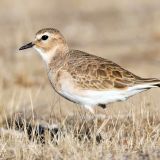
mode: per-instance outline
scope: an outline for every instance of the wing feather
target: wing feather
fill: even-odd
[[[68,53],[68,60],[66,64],[65,66],[64,64],[64,69],[68,71],[71,75],[77,85],[82,88],[85,89],[105,90],[114,88],[119,89],[124,89],[134,85],[138,79],[142,79],[141,78],[128,71],[124,69],[120,66],[113,62],[103,58],[80,51],[76,50],[73,50]]]

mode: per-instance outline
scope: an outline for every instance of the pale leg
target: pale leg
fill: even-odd
[[[90,111],[93,115],[95,114],[94,107],[93,106],[85,105],[83,106]]]
[[[92,113],[94,117],[102,120],[107,118],[108,117],[104,114],[97,114],[95,108],[94,110],[94,106],[85,105],[83,106],[91,112],[91,115]]]

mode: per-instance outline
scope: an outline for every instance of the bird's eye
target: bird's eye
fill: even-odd
[[[44,35],[40,38],[43,40],[47,40],[48,39],[48,35]]]

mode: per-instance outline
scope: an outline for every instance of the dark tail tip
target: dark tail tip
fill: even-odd
[[[154,86],[160,87],[160,84],[155,84]]]

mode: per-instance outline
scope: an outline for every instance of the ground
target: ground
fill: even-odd
[[[152,159],[160,159],[160,111],[159,107],[160,101],[159,96],[160,92],[159,88],[151,90],[135,96],[124,102],[120,102],[109,105],[105,110],[97,107],[97,114],[103,114],[105,117],[97,119],[84,109],[58,96],[51,87],[47,78],[44,64],[33,49],[27,50],[23,52],[17,51],[21,46],[33,40],[35,33],[40,29],[46,27],[53,27],[57,28],[62,32],[71,48],[79,49],[111,60],[126,68],[136,74],[143,77],[153,77],[160,78],[160,74],[159,70],[160,64],[160,0],[136,0],[132,1],[126,0],[115,0],[111,1],[107,0],[96,1],[88,0],[66,1],[50,0],[46,1],[40,0],[31,1],[17,0],[0,0],[0,33],[1,37],[0,42],[0,143],[0,159],[30,160],[49,159],[107,159],[111,160],[118,159],[143,159],[147,160]]]

